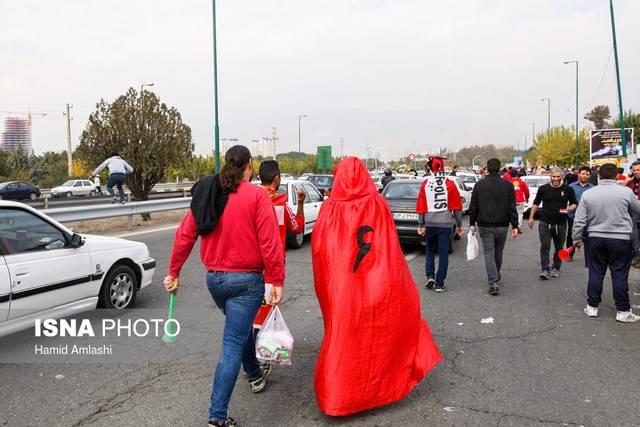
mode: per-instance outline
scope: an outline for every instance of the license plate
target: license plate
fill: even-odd
[[[393,218],[397,220],[413,220],[417,221],[418,219],[418,214],[412,213],[408,213],[394,212],[393,214]]]

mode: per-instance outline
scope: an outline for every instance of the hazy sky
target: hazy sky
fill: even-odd
[[[533,121],[538,131],[546,128],[546,105],[540,98],[551,97],[551,125],[575,123],[575,67],[562,61],[580,59],[580,117],[596,104],[607,104],[618,114],[608,0],[312,0],[218,0],[218,40],[221,138],[238,138],[244,143],[271,135],[271,127],[276,125],[280,139],[278,152],[298,150],[298,114],[307,114],[302,127],[302,151],[314,152],[316,145],[332,145],[338,155],[340,138],[344,138],[344,154],[365,155],[367,146],[385,158],[474,144],[515,145],[531,139]],[[111,101],[131,87],[149,82],[163,101],[177,108],[191,127],[197,153],[207,153],[213,148],[213,87],[211,2],[206,0],[19,0],[0,0],[0,110],[46,112],[49,116],[33,120],[33,141],[35,152],[66,149],[65,102],[73,104],[72,138],[75,146],[98,99]],[[615,2],[624,106],[640,111],[640,63],[637,24],[640,19],[640,0],[619,0]]]

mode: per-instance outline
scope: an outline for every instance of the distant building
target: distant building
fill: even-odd
[[[28,155],[32,154],[31,120],[28,118],[23,118],[12,116],[5,118],[4,125],[4,131],[2,134],[1,149],[7,151],[21,151]]]
[[[275,159],[275,145],[272,139],[268,138],[263,138],[260,140],[255,140],[254,150],[252,152],[253,155],[257,157],[261,157],[264,159]]]

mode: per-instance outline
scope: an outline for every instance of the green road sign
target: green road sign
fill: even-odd
[[[317,146],[317,168],[320,170],[330,170],[333,168],[332,161],[332,146]]]

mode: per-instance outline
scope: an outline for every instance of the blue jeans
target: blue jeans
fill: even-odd
[[[241,362],[248,379],[255,379],[261,374],[260,365],[256,358],[255,349],[255,339],[253,333],[253,322],[264,296],[264,279],[262,274],[253,272],[242,273],[208,272],[207,277],[207,287],[215,303],[222,310],[226,317],[221,350],[218,363],[214,374],[209,413],[209,420],[224,420],[227,416],[228,405],[240,370]]]
[[[120,202],[123,202],[125,199],[125,194],[122,186],[125,183],[126,175],[122,173],[115,173],[110,175],[107,185],[107,190],[111,197],[115,197],[114,190],[113,192],[113,187],[116,186],[119,192]]]
[[[448,257],[450,245],[451,228],[433,227],[426,227],[426,275],[429,279],[435,277],[437,287],[443,286],[446,278],[448,267]],[[435,272],[435,255],[436,249],[438,250],[439,260],[437,274]]]

